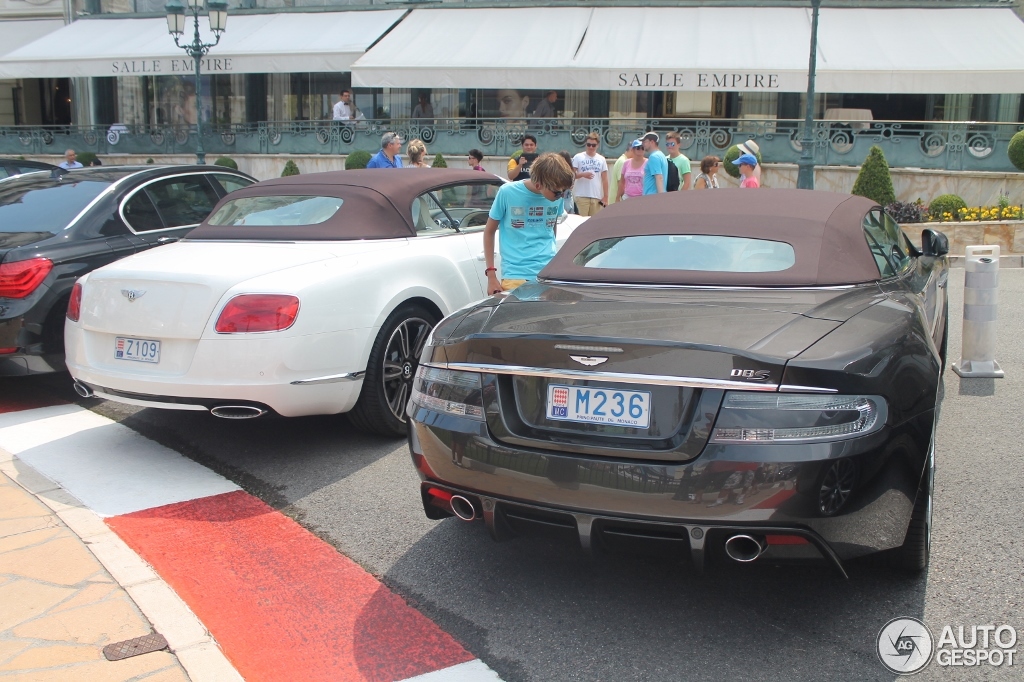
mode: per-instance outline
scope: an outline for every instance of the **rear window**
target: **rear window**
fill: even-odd
[[[325,222],[335,215],[343,203],[343,199],[336,197],[312,196],[260,196],[258,197],[243,197],[230,200],[211,215],[207,222],[211,225],[288,226],[313,225]]]
[[[62,230],[93,200],[111,185],[107,182],[64,182],[54,184],[48,179],[42,181],[30,180],[21,181],[16,179],[0,184],[0,232],[48,232],[54,234]]]
[[[574,257],[574,263],[588,268],[630,270],[677,270],[744,273],[773,272],[787,270],[795,264],[795,251],[790,244],[777,241],[713,235],[639,235],[604,239],[593,242]]]

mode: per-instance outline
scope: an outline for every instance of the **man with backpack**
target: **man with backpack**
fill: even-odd
[[[641,138],[643,147],[648,156],[648,160],[644,169],[643,188],[643,196],[666,192],[666,181],[669,170],[669,163],[665,154],[659,150],[659,135],[654,132],[648,132]]]
[[[673,191],[690,189],[691,183],[691,168],[690,159],[681,153],[681,136],[673,130],[666,135],[666,145],[669,164],[666,191]]]

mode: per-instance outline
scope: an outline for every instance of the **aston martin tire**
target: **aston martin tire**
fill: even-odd
[[[438,321],[438,317],[421,306],[407,303],[395,310],[384,323],[373,345],[359,398],[356,405],[348,414],[349,421],[358,429],[387,436],[404,437],[407,433],[407,419],[405,411],[418,365],[419,357],[430,331]]]
[[[886,558],[890,567],[906,573],[920,573],[928,568],[930,555],[934,469],[933,462],[930,458],[920,485],[903,545],[888,552]]]

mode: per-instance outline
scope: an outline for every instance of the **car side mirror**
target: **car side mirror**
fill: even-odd
[[[922,233],[922,251],[923,255],[931,257],[939,257],[947,255],[949,251],[948,237],[943,233],[939,231],[931,229],[925,229]]]

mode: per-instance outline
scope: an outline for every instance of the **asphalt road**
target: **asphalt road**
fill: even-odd
[[[912,616],[923,619],[937,637],[944,625],[1011,624],[1024,636],[1024,542],[1021,538],[1021,502],[1024,497],[1024,449],[1020,446],[1024,398],[1024,269],[1001,272],[999,359],[1008,376],[1000,380],[961,380],[949,369],[938,439],[932,565],[926,576],[912,579],[857,564],[846,581],[826,567],[725,566],[698,577],[688,566],[666,558],[616,555],[587,556],[575,547],[534,537],[493,544],[481,524],[426,520],[419,503],[416,478],[405,443],[362,435],[337,417],[230,422],[195,413],[142,410],[93,401],[79,401],[220,472],[292,516],[372,572],[447,630],[509,682],[742,679],[771,680],[893,680],[877,661],[874,642],[881,627],[893,617]],[[1019,679],[1024,660],[1012,669],[950,669],[931,664],[917,679]],[[0,380],[0,392],[58,392],[72,400],[66,376]],[[951,271],[950,361],[959,357],[964,270]]]

